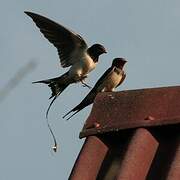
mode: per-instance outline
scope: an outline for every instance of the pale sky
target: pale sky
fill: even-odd
[[[72,85],[59,97],[50,111],[49,116],[50,122],[60,144],[59,151],[55,154],[51,152],[52,138],[49,133],[46,123],[45,112],[49,103],[50,89],[44,85],[31,85],[32,81],[55,77],[66,71],[60,67],[58,56],[56,49],[44,38],[30,18],[23,13],[26,10],[41,14],[68,27],[82,36],[90,46],[95,43],[101,43],[106,47],[108,54],[102,55],[97,68],[91,73],[87,81],[92,87],[98,78],[111,64],[113,58],[118,57],[125,57],[128,61],[125,68],[127,75],[126,79],[118,91],[130,89],[135,89],[151,87],[179,85],[180,68],[180,2],[177,0],[153,0],[149,1],[143,0],[122,0],[118,1],[102,0],[99,1],[95,0],[88,1],[82,0],[75,1],[65,0],[33,0],[29,1],[17,0],[1,0],[0,13],[0,52],[1,56],[0,69],[0,77],[1,75],[0,88],[2,89],[18,70],[27,64],[31,59],[35,59],[38,64],[37,68],[22,79],[18,86],[13,89],[5,100],[0,103],[1,111],[0,138],[1,145],[0,154],[0,180],[7,180],[15,179],[19,180],[44,179],[42,180],[56,179],[67,180],[77,156],[84,141],[78,138],[80,132],[86,119],[92,107],[90,106],[80,112],[69,121],[67,122],[61,118],[64,114],[80,102],[89,91],[87,88],[83,88],[80,84]]]

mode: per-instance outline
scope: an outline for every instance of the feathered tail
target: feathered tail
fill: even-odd
[[[35,83],[41,83],[48,84],[48,85],[51,89],[52,93],[50,98],[48,99],[50,99],[55,96],[60,95],[63,91],[69,84],[68,77],[68,72],[64,74],[59,77],[49,79],[32,82]]]
[[[47,124],[54,141],[54,144],[53,149],[56,153],[57,148],[57,144],[55,136],[52,130],[48,120],[48,114],[51,107],[53,103],[56,99],[66,88],[67,87],[73,82],[69,80],[68,76],[68,72],[62,75],[62,76],[50,79],[44,80],[33,82],[34,83],[42,83],[46,84],[51,88],[51,92],[52,92],[50,97],[49,99],[53,98],[47,109],[46,114]]]
[[[70,114],[70,113],[74,112],[71,116],[66,119],[67,120],[68,120],[81,110],[84,108],[84,106],[83,108],[80,104],[78,105],[66,114],[62,117],[64,118]]]
[[[48,114],[51,107],[53,103],[56,99],[72,82],[71,83],[68,77],[68,72],[62,75],[62,76],[50,79],[43,80],[34,82],[32,83],[43,83],[48,85],[51,89],[51,95],[49,99],[53,98],[53,99],[48,107],[47,111],[46,112],[46,119],[48,116]]]
[[[74,112],[73,114],[69,116],[66,120],[69,120],[71,118],[77,113],[89,105],[92,104],[97,94],[97,93],[93,88],[86,97],[82,100],[80,104],[79,104],[70,111],[63,116],[63,118],[67,117],[70,113]]]

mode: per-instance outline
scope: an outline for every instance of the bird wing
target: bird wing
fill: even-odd
[[[111,66],[110,68],[108,68],[102,76],[101,76],[92,89],[88,94],[82,101],[78,106],[80,107],[84,107],[83,108],[92,103],[93,103],[94,100],[96,96],[99,92],[101,92],[104,87],[100,85],[104,84],[103,83],[105,79],[107,79],[108,76],[112,73],[113,69]]]
[[[101,90],[105,87],[101,86],[108,77],[109,76],[111,75],[114,70],[114,67],[111,67],[107,69],[104,73],[98,80],[92,90],[93,92],[93,89],[96,90],[98,89],[98,92],[103,91]]]
[[[105,73],[101,76],[92,89],[82,101],[70,111],[62,117],[64,118],[71,113],[74,112],[71,116],[66,119],[68,120],[74,116],[74,115],[87,106],[93,103],[95,98],[97,94],[103,90],[105,85],[104,83],[112,74],[116,69],[114,68],[116,67],[111,67],[105,71]],[[123,70],[120,73],[122,74],[122,78],[118,85],[115,87],[118,87],[124,80],[126,76],[126,75]]]
[[[95,85],[92,89],[87,95],[81,102],[80,104],[79,104],[66,114],[62,117],[64,118],[72,112],[76,112],[74,113],[68,118],[66,119],[68,120],[77,113],[84,108],[89,105],[93,103],[95,98],[99,91],[100,92],[101,92],[103,88],[103,86],[101,86],[106,78],[111,74],[114,69],[115,68],[111,67],[110,68],[105,71],[105,72],[96,83]]]
[[[103,90],[104,86],[103,83],[104,85],[105,80],[107,80],[109,76],[111,76],[115,68],[113,67],[111,67],[107,69],[104,73],[98,80],[92,89],[88,94],[81,102],[80,104],[75,107],[72,111],[77,111],[78,109],[78,111],[93,103],[95,98],[97,94]],[[124,80],[126,76],[126,75],[123,70],[122,73],[122,78],[118,85],[117,84],[117,88]]]
[[[83,55],[87,48],[87,45],[85,41],[80,35],[75,33],[63,26],[47,18],[37,14],[30,12],[25,12],[26,14],[32,18],[35,23],[40,29],[40,30],[43,34],[57,49],[59,55],[61,66],[65,68],[66,67],[68,67],[72,65],[77,61],[82,58]]]

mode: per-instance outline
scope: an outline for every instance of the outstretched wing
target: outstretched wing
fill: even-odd
[[[57,48],[60,60],[61,66],[64,67],[68,67],[72,65],[77,61],[83,56],[86,49],[87,49],[87,45],[83,38],[79,35],[75,33],[63,26],[47,18],[37,14],[30,12],[25,12],[27,15],[31,17],[36,24],[40,29],[40,30],[47,39]]]

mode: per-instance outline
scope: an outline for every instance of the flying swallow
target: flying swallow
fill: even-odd
[[[39,81],[33,83],[44,83],[48,85],[51,89],[51,95],[50,99],[53,98],[46,112],[47,123],[54,140],[54,145],[53,150],[56,151],[57,145],[55,137],[48,121],[48,113],[53,103],[56,99],[69,85],[73,83],[80,82],[85,86],[89,87],[84,81],[87,77],[90,72],[95,68],[98,62],[99,56],[104,53],[106,53],[106,49],[100,44],[95,44],[90,47],[88,47],[84,39],[78,34],[59,24],[47,18],[37,14],[30,12],[24,12],[31,17],[37,26],[43,34],[57,49],[60,60],[60,63],[63,68],[70,67],[68,71],[62,75],[58,77]]]
[[[88,94],[81,102],[80,104],[79,104],[74,108],[62,117],[64,118],[71,113],[74,112],[67,120],[68,120],[77,113],[84,108],[89,105],[93,103],[96,96],[99,92],[111,92],[115,90],[124,80],[126,76],[126,75],[123,69],[124,66],[127,61],[123,58],[115,58],[112,63],[111,67],[105,71],[105,72],[96,83],[95,85]]]
[[[78,34],[59,24],[43,16],[30,12],[25,11],[26,14],[32,18],[32,19],[43,34],[57,49],[60,60],[60,63],[63,68],[70,67],[70,68],[67,72],[60,76],[55,78],[37,81],[32,83],[44,83],[48,85],[51,89],[52,93],[50,99],[54,97],[48,108],[46,114],[46,118],[50,108],[54,101],[69,85],[73,83],[80,82],[85,86],[89,87],[84,81],[87,77],[90,72],[95,68],[98,62],[99,56],[104,53],[106,53],[106,49],[100,44],[95,44],[88,48],[88,47],[84,39]]]

